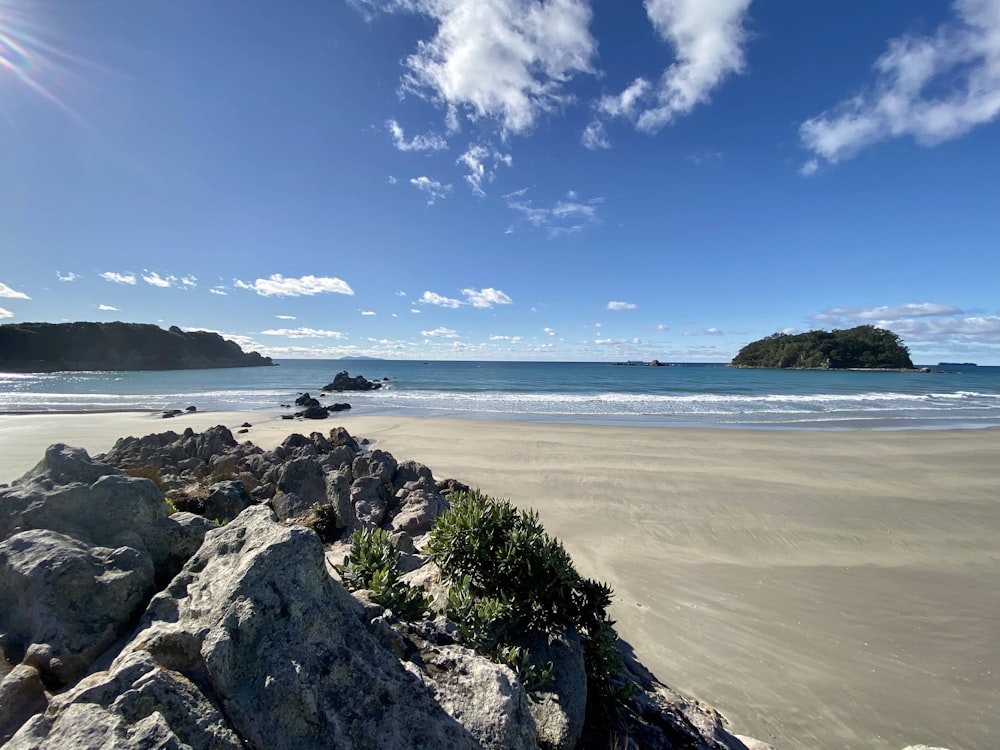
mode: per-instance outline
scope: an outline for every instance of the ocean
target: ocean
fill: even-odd
[[[732,427],[766,429],[918,429],[990,427],[1000,425],[1000,367],[950,366],[932,373],[906,372],[809,371],[737,369],[718,364],[692,363],[661,367],[615,366],[608,363],[416,361],[370,360],[282,360],[277,367],[145,372],[86,372],[0,375],[0,412],[55,412],[181,409],[194,405],[200,411],[226,410],[280,412],[302,391],[315,394],[341,370],[384,382],[384,388],[373,392],[335,394],[323,402],[347,401],[355,414],[466,418],[628,425]]]

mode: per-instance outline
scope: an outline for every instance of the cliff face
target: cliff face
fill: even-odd
[[[185,332],[175,326],[166,331],[152,324],[75,322],[71,323],[26,323],[0,326],[0,370],[11,372],[39,372],[105,370],[163,370],[266,366],[274,365],[269,357],[263,357],[256,352],[246,353],[234,342],[210,332]]]

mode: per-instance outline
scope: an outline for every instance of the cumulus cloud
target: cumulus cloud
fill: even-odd
[[[446,297],[430,291],[425,291],[419,301],[424,304],[430,304],[453,309],[457,308],[463,304],[459,300]]]
[[[448,129],[458,130],[460,114],[474,121],[486,118],[496,120],[503,132],[520,133],[530,130],[542,114],[556,110],[568,100],[566,86],[576,75],[594,73],[591,61],[597,51],[597,43],[588,30],[592,15],[588,0],[553,0],[543,3],[532,0],[355,0],[355,5],[371,11],[410,12],[426,16],[437,26],[433,37],[419,41],[415,52],[405,59],[401,89],[445,108]]]
[[[444,184],[440,182],[424,176],[410,179],[409,183],[427,195],[427,205],[433,205],[437,199],[444,199],[452,189],[452,184]]]
[[[120,310],[116,307],[104,304],[98,304],[98,311],[118,311]]]
[[[4,308],[0,308],[0,319],[5,319],[14,317],[14,313]]]
[[[558,332],[554,329],[547,327],[543,329],[543,332],[549,336],[556,336]]]
[[[137,282],[136,276],[131,273],[122,274],[114,272],[104,272],[100,276],[107,281],[120,284],[135,285]]]
[[[513,164],[513,157],[481,144],[470,144],[468,150],[459,157],[456,163],[467,167],[468,173],[464,178],[478,197],[485,197],[486,193],[482,186],[484,182],[492,182],[495,178],[497,168],[501,163],[509,167]],[[489,159],[491,166],[486,166]]]
[[[71,282],[76,280],[80,278],[80,276],[72,272],[64,274],[57,270],[56,274],[59,281],[66,282]]]
[[[492,335],[489,337],[490,341],[505,341],[513,343],[521,342],[522,338],[521,336],[496,335]]]
[[[606,306],[606,310],[617,311],[632,310],[636,309],[637,305],[633,303],[618,301],[609,301]]]
[[[259,278],[252,282],[244,282],[234,278],[234,287],[255,291],[260,296],[313,296],[318,294],[331,293],[353,295],[355,291],[344,281],[335,277],[318,277],[311,275],[303,276],[299,278],[287,278],[279,274],[274,274],[266,279]]]
[[[440,151],[447,148],[447,141],[440,135],[433,133],[413,136],[410,140],[406,140],[403,129],[396,120],[391,119],[386,122],[386,127],[392,137],[394,147],[400,151]]]
[[[362,316],[375,316],[378,314],[374,311],[366,310],[362,310],[361,313]]]
[[[611,148],[611,143],[608,137],[605,124],[599,120],[595,120],[587,125],[582,134],[581,138],[581,142],[584,147],[590,150],[606,149]]]
[[[177,280],[175,276],[162,277],[157,273],[146,270],[142,276],[142,280],[149,284],[149,285],[161,288],[170,288]]]
[[[261,331],[261,335],[266,335],[281,336],[295,339],[310,338],[329,338],[342,339],[347,336],[340,331],[316,329],[305,327],[290,329],[286,328],[278,329],[272,329]]]
[[[192,275],[182,276],[180,280],[183,287],[188,287],[193,288],[197,286],[197,277]]]
[[[0,282],[0,298],[20,299],[29,300],[30,298],[27,294],[15,290],[2,282]]]
[[[742,73],[745,68],[745,47],[748,35],[744,27],[751,0],[645,0],[647,15],[657,34],[674,51],[675,61],[663,71],[658,81],[654,82],[642,77],[636,79],[618,94],[601,97],[595,105],[597,119],[584,132],[583,144],[590,148],[607,147],[600,118],[628,118],[642,131],[655,133],[679,117],[690,113],[696,106],[708,102],[713,91],[730,75]]]
[[[447,338],[457,338],[458,334],[455,330],[443,327],[439,327],[435,329],[427,331],[421,331],[421,334],[425,337],[432,338],[436,337]]]
[[[956,0],[952,6],[956,17],[937,28],[932,35],[906,35],[889,40],[886,51],[874,62],[875,82],[867,89],[846,99],[831,109],[802,123],[799,131],[803,146],[831,164],[850,157],[865,147],[887,139],[910,136],[920,145],[930,146],[962,136],[977,126],[994,121],[1000,114],[1000,11],[995,0]]]
[[[466,297],[467,303],[477,308],[489,308],[495,305],[503,305],[512,304],[512,300],[508,295],[501,291],[493,288],[488,288],[477,290],[467,288],[462,290],[462,294]]]

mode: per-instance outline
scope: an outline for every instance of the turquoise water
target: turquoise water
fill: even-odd
[[[337,395],[336,400],[352,403],[353,414],[518,419],[553,422],[789,428],[853,429],[983,427],[1000,425],[1000,367],[958,367],[932,373],[791,371],[734,369],[714,364],[683,364],[664,367],[621,367],[603,363],[284,360],[279,367],[157,372],[104,372],[33,374],[0,374],[0,412],[84,411],[181,408],[194,404],[200,410],[280,411],[302,391],[316,392],[343,368],[371,379],[388,379],[381,391]]]

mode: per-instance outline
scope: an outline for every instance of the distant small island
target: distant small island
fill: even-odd
[[[261,356],[258,352],[245,353],[238,344],[215,333],[202,331],[185,332],[174,325],[165,331],[156,325],[118,322],[101,323],[89,322],[66,323],[28,323],[0,325],[0,371],[19,372],[91,371],[100,370],[169,370],[273,366],[272,358]]]
[[[874,369],[915,370],[908,350],[898,335],[888,330],[869,325],[863,325],[851,329],[827,331],[815,330],[796,335],[777,333],[743,346],[731,363],[731,367],[798,369]]]

